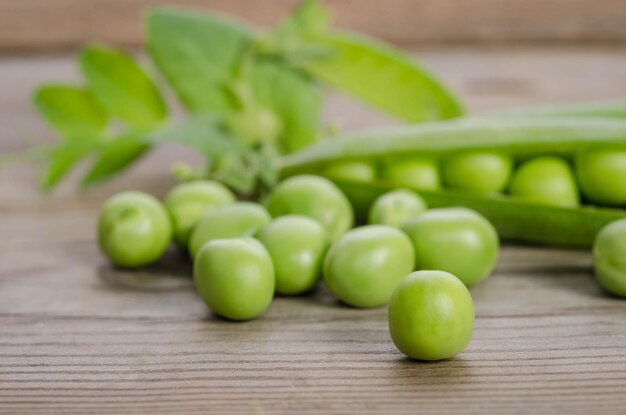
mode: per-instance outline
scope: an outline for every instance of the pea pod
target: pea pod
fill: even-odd
[[[449,190],[441,191],[429,191],[415,190],[424,200],[430,208],[464,206],[477,211],[489,219],[496,228],[503,239],[537,244],[576,247],[591,247],[596,235],[606,224],[626,217],[626,210],[588,207],[568,208],[539,205],[502,196],[498,197],[472,194]],[[394,185],[382,183],[367,184],[357,182],[335,181],[337,185],[348,197],[354,206],[358,216],[363,218],[368,208],[378,196],[395,189]]]
[[[364,132],[326,140],[303,151],[285,157],[282,161],[282,175],[289,175],[308,170],[312,167],[321,167],[330,162],[349,159],[385,159],[400,155],[441,156],[458,151],[475,150],[493,150],[508,153],[519,158],[548,153],[570,156],[581,150],[600,145],[610,145],[614,148],[626,148],[626,121],[617,119],[542,117],[467,119],[455,121],[426,123]]]
[[[597,146],[609,145],[613,148],[626,148],[626,121],[588,118],[583,119],[541,117],[473,119],[416,125],[362,133],[328,140],[300,152],[283,158],[281,174],[286,175],[309,171],[339,160],[353,159],[386,160],[409,155],[439,157],[458,151],[477,150],[493,150],[509,154],[519,159],[541,154],[557,154],[570,157],[579,151]],[[573,208],[543,206],[502,196],[468,194],[457,191],[416,191],[430,207],[464,206],[474,209],[488,218],[504,239],[542,244],[581,247],[590,247],[598,231],[609,222],[626,217],[626,210],[587,207]],[[376,197],[393,189],[395,185],[380,183],[371,184],[335,181],[352,202],[358,216],[362,217]]]

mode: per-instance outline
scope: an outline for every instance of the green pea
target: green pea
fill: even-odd
[[[124,267],[138,267],[150,264],[160,258],[169,246],[172,238],[172,226],[167,212],[161,203],[151,195],[135,191],[128,191],[117,194],[106,201],[99,215],[98,228],[98,238],[100,247],[103,253],[116,265]]]
[[[616,206],[626,205],[626,152],[607,149],[602,150],[587,151],[577,157],[576,164],[576,171],[582,192],[590,201],[601,205]]]
[[[608,292],[621,297],[626,297],[626,219],[622,219],[611,223],[603,228],[597,235],[593,245],[593,257],[595,274],[598,281]]]
[[[192,231],[195,226],[210,208],[228,204],[235,202],[235,197],[231,191],[220,183],[214,181],[204,180],[199,180],[180,184],[173,188],[168,194],[165,199],[165,206],[168,210],[172,218],[174,229],[174,235],[176,242],[182,246],[187,246]]]
[[[350,203],[346,197],[332,182],[322,177],[310,175],[300,175],[291,177],[280,183],[269,196],[266,202],[267,207],[272,216],[276,217],[293,214],[307,216],[317,221],[325,228],[332,240],[335,240],[353,226],[354,214]]]
[[[215,239],[236,238],[244,236],[252,236],[261,228],[271,221],[271,217],[263,206],[249,202],[237,202],[232,204],[218,207],[211,209],[199,222],[192,233],[189,242],[189,251],[194,258],[204,244]]]
[[[316,284],[320,277],[322,264],[329,242],[328,234],[319,223],[308,217],[293,215],[289,215],[278,218],[267,225],[258,233],[257,238],[261,241],[268,251],[274,264],[276,277],[276,292],[287,295],[300,294],[310,290]]]
[[[474,318],[474,306],[470,293],[460,280],[448,272],[430,270],[413,272],[401,281],[395,289],[389,303],[388,314],[389,332],[394,343],[401,352],[414,359],[430,361],[451,358],[463,351],[469,343],[473,334]]]
[[[335,162],[324,169],[322,174],[331,179],[348,181],[369,182],[373,182],[377,176],[376,166],[372,163],[363,161],[342,161],[338,162]]]
[[[418,216],[427,210],[427,205],[421,197],[412,191],[405,189],[399,189],[384,194],[377,198],[370,208],[368,216],[368,224],[379,224],[388,225],[394,227],[400,227],[409,219]]]
[[[444,183],[451,188],[483,193],[494,193],[503,191],[507,185],[510,179],[512,168],[512,162],[511,157],[500,153],[482,152],[466,152],[454,155],[445,160],[442,167]]]
[[[423,190],[436,190],[440,189],[440,177],[438,167],[436,161],[428,158],[415,158],[413,159],[407,159],[395,160],[385,166],[382,171],[382,179],[399,186],[405,186]]]
[[[488,277],[493,269],[497,260],[499,249],[499,243],[498,236],[492,224],[477,212],[464,208],[442,208],[429,210],[418,217],[407,222],[402,228],[410,237],[415,250],[416,266],[418,270],[440,270],[452,273],[468,286],[476,284]]]
[[[521,165],[513,177],[510,188],[510,194],[520,199],[541,204],[565,207],[576,207],[579,203],[579,195],[575,179],[567,162],[557,157],[547,156],[542,156],[530,160]]]
[[[250,237],[212,240],[203,247],[194,260],[194,280],[197,292],[210,309],[215,313],[223,317],[233,320],[248,320],[259,316],[267,309],[272,300],[275,286],[273,264],[268,253],[261,243]]]
[[[410,240],[398,229],[383,225],[370,225],[354,229],[348,232],[338,241],[332,245],[325,259],[323,271],[324,279],[330,290],[338,299],[349,305],[356,307],[376,307],[387,303],[396,284],[414,269],[414,255]]]

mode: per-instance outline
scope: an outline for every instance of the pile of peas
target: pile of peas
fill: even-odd
[[[453,357],[465,349],[473,335],[474,307],[468,287],[485,280],[492,272],[499,254],[499,238],[491,223],[475,211],[462,207],[430,209],[417,193],[402,188],[402,184],[425,188],[439,188],[441,180],[437,164],[431,160],[404,160],[382,169],[383,176],[398,183],[399,189],[381,195],[370,208],[366,224],[353,228],[355,219],[349,200],[329,179],[315,175],[292,176],[280,183],[261,204],[238,201],[230,190],[218,182],[203,180],[180,184],[170,191],[163,203],[151,195],[134,191],[123,192],[112,197],[103,205],[98,224],[99,245],[104,254],[117,266],[129,268],[141,267],[157,261],[174,241],[194,259],[193,273],[196,291],[212,312],[226,319],[238,321],[256,318],[265,312],[275,295],[300,295],[312,290],[321,278],[334,296],[346,305],[359,308],[379,307],[388,304],[389,334],[399,351],[417,360],[438,360]],[[498,192],[508,187],[511,195],[562,205],[578,203],[579,198],[572,172],[565,161],[550,156],[525,161],[514,174],[512,160],[500,154],[474,153],[456,156],[443,162],[443,180],[447,185],[482,192]],[[608,225],[598,236],[594,249],[595,267],[599,282],[611,292],[626,296],[626,220]],[[330,167],[323,173],[331,177],[353,180],[374,180],[379,174],[372,164],[360,162],[343,162]],[[594,162],[584,159],[578,169],[584,173],[586,164]]]

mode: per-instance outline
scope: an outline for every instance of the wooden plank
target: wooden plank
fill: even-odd
[[[626,9],[622,0],[428,0],[359,0],[335,0],[325,2],[336,13],[338,25],[358,30],[398,43],[469,42],[626,42]],[[146,9],[164,2],[156,0],[4,0],[0,4],[0,50],[46,50],[74,48],[94,39],[135,47],[141,43],[143,31],[141,16]],[[297,4],[299,0],[275,0],[268,2],[245,0],[177,0],[168,3],[228,13],[263,26],[274,22]]]
[[[173,147],[158,149],[124,178],[81,194],[68,182],[53,196],[43,198],[33,186],[37,171],[30,166],[14,165],[0,171],[0,316],[0,414],[28,413],[107,414],[129,413],[234,414],[400,413],[482,414],[501,413],[625,413],[626,378],[626,302],[605,296],[593,280],[589,252],[505,246],[495,273],[487,282],[472,289],[477,315],[475,335],[467,351],[452,360],[428,364],[409,361],[396,351],[387,334],[385,309],[357,310],[339,305],[323,287],[303,298],[277,298],[263,318],[247,323],[229,323],[213,317],[193,292],[189,262],[172,250],[160,264],[136,273],[113,270],[99,254],[93,235],[98,207],[107,196],[122,189],[140,189],[162,196],[172,183],[164,166],[178,159],[197,160],[191,153]],[[626,52],[612,49],[453,49],[421,49],[418,54],[466,97],[472,108],[484,111],[533,103],[617,98],[625,89]],[[0,153],[19,148],[24,130],[31,135],[44,134],[44,128],[31,111],[27,98],[34,85],[49,79],[77,81],[71,56],[0,58]],[[390,122],[338,96],[332,96],[328,115],[346,120],[347,129]]]

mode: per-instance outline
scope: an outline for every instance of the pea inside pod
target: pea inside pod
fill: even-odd
[[[607,149],[598,149],[583,151],[576,159],[576,171],[580,184],[582,192],[588,200],[599,205],[616,206],[622,206],[626,205],[626,151]]]
[[[365,182],[373,182],[377,177],[377,169],[375,164],[371,162],[361,161],[342,161],[333,163],[327,167],[322,171],[322,175],[331,179],[356,181]]]
[[[494,152],[462,152],[448,157],[444,160],[442,168],[444,182],[446,186],[451,188],[484,193],[493,193],[502,192],[506,187],[510,179],[513,163],[511,157],[502,153]]]
[[[575,179],[568,163],[561,158],[549,156],[544,156],[529,160],[522,164],[514,175],[510,187],[510,194],[515,197],[523,199],[530,202],[558,206],[575,207],[579,205],[579,194]]]
[[[416,189],[427,190],[435,190],[441,188],[439,169],[436,160],[418,157],[416,158],[401,158],[390,161],[384,164],[381,175],[381,179],[398,186],[408,186]]]

